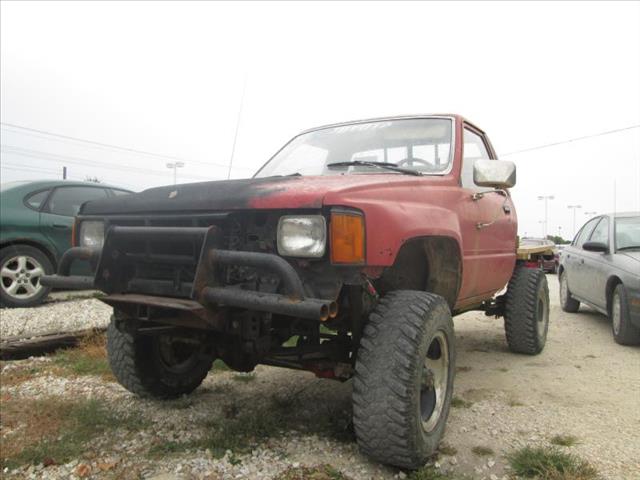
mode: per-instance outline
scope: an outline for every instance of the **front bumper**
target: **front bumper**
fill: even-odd
[[[130,295],[129,302],[152,305],[161,297],[188,297],[205,308],[220,307],[232,307],[322,321],[335,317],[337,313],[336,301],[306,297],[301,278],[294,268],[283,258],[271,253],[224,250],[216,247],[219,243],[219,232],[217,227],[187,227],[111,226],[107,232],[103,249],[73,247],[63,255],[56,275],[42,276],[41,283],[45,286],[64,289],[87,289],[96,288],[110,294],[103,300],[112,305],[115,297],[121,303]],[[279,290],[285,293],[276,293],[244,289],[237,286],[225,286],[219,275],[219,269],[226,266],[236,266],[254,268],[271,274],[279,279]],[[137,273],[141,264],[177,266],[178,278],[181,266],[192,264],[196,266],[194,278],[189,282],[139,277]],[[151,245],[155,242],[169,243],[173,241],[191,242],[194,246],[194,255],[155,253]],[[94,277],[70,275],[70,267],[76,261],[89,261],[96,272]],[[145,247],[135,251],[131,248],[134,243]]]

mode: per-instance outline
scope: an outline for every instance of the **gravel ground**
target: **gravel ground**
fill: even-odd
[[[537,357],[515,355],[507,351],[501,322],[473,312],[456,318],[458,357],[455,396],[468,403],[452,409],[444,441],[451,449],[437,460],[438,468],[478,479],[506,479],[510,473],[504,455],[520,445],[547,445],[555,434],[575,435],[579,443],[572,447],[559,447],[590,461],[605,479],[640,479],[640,348],[622,347],[612,341],[608,319],[582,306],[578,314],[564,314],[558,305],[556,276],[548,276],[552,303],[549,339],[545,351]],[[359,454],[353,441],[338,441],[300,429],[266,441],[247,455],[227,455],[219,460],[206,451],[192,451],[149,460],[144,453],[150,444],[169,441],[185,442],[202,434],[204,422],[224,418],[230,408],[258,405],[271,397],[296,396],[291,413],[306,419],[350,409],[351,382],[342,383],[314,378],[310,373],[258,366],[254,381],[237,381],[233,372],[213,372],[195,393],[177,402],[161,402],[138,399],[116,384],[94,377],[38,376],[21,384],[1,386],[0,394],[14,397],[55,396],[105,399],[118,410],[140,412],[153,426],[137,433],[117,432],[95,442],[95,458],[79,459],[65,465],[46,467],[40,465],[3,473],[8,478],[72,478],[83,461],[89,468],[90,476],[113,478],[115,470],[122,478],[148,478],[269,479],[289,466],[329,463],[355,480],[405,478],[405,472],[375,464]],[[90,326],[69,319],[91,318],[91,322],[107,322],[109,309],[93,299],[54,304],[32,310],[33,314],[2,312],[2,332],[11,327],[15,332],[45,317],[49,329],[57,317],[66,325]],[[21,365],[49,361],[44,358],[10,363],[3,368],[17,368]],[[473,447],[488,447],[494,452],[482,457],[472,453]],[[20,432],[1,432],[4,442]],[[118,465],[112,473],[109,465]]]
[[[69,292],[61,292],[56,294],[46,303],[40,306],[32,308],[6,308],[0,309],[0,338],[12,337],[16,336],[26,338],[37,335],[94,328],[104,327],[108,325],[111,313],[111,307],[93,298],[83,298],[92,293],[69,296]]]

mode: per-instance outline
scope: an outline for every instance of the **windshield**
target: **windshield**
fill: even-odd
[[[636,217],[623,217],[615,219],[615,233],[616,247],[618,250],[628,248],[640,248],[640,216]]]
[[[423,118],[419,119],[401,119],[349,124],[315,130],[297,136],[272,158],[254,177],[263,177],[281,175],[329,175],[375,173],[395,173],[365,163],[380,162],[426,174],[442,174],[448,171],[451,163],[452,120],[444,118]],[[345,165],[347,161],[355,164]]]

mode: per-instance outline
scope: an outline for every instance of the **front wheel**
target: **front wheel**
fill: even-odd
[[[366,454],[383,463],[411,469],[420,468],[436,450],[443,435],[451,401],[455,369],[455,351],[453,322],[447,302],[438,295],[416,291],[394,291],[382,298],[371,315],[364,330],[357,356],[353,390],[353,407],[354,425],[359,448]]]
[[[107,348],[108,358],[112,371],[118,382],[128,390],[142,397],[171,398],[190,393],[200,385],[211,368],[215,356],[208,346],[195,338],[177,337],[167,333],[156,335],[145,335],[125,332],[117,328],[116,321],[113,317],[107,331]]]
[[[570,313],[574,313],[578,311],[581,303],[573,298],[569,289],[568,283],[567,272],[563,270],[560,275],[559,282],[560,285],[559,290],[560,304],[563,311]]]
[[[625,345],[636,345],[640,344],[640,330],[630,322],[629,307],[626,291],[623,284],[618,284],[615,289],[612,296],[610,314],[612,322],[612,330],[614,339],[618,344]]]

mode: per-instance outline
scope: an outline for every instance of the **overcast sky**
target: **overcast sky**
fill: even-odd
[[[226,178],[245,79],[244,105],[240,119],[232,178],[248,177],[286,141],[301,130],[325,123],[395,114],[459,112],[487,131],[500,157],[517,162],[519,184],[513,189],[522,234],[542,235],[545,208],[538,195],[555,195],[549,203],[548,232],[573,235],[571,204],[581,204],[575,219],[578,226],[588,219],[584,212],[640,210],[640,128],[511,155],[515,151],[640,124],[640,2],[440,3],[257,3],[1,2],[1,171],[2,181],[61,177],[62,165],[67,165],[71,179],[98,177],[101,181],[137,190],[173,182],[169,159],[69,140],[11,127],[15,125],[181,159],[186,166],[178,171],[178,182]]]

